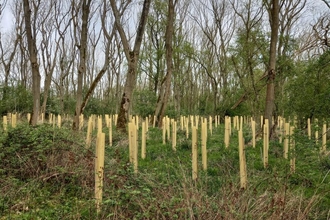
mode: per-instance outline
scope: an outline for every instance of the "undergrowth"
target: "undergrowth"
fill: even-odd
[[[207,171],[199,170],[196,182],[191,177],[191,141],[185,137],[185,132],[178,131],[177,152],[172,151],[171,143],[162,144],[162,132],[156,128],[149,128],[147,144],[147,156],[145,160],[139,160],[139,172],[135,175],[128,159],[128,143],[126,135],[120,134],[113,130],[113,146],[106,140],[106,149],[104,173],[103,201],[100,213],[95,212],[94,189],[94,144],[87,150],[84,144],[85,132],[74,132],[67,128],[58,129],[48,125],[40,125],[32,127],[23,124],[0,134],[0,219],[328,219],[330,215],[330,159],[328,154],[319,154],[319,146],[305,137],[304,133],[296,132],[296,152],[290,152],[290,156],[296,155],[296,171],[291,173],[289,160],[283,159],[283,145],[277,141],[270,142],[269,166],[264,169],[262,161],[262,142],[258,141],[255,149],[248,145],[251,138],[246,127],[245,134],[248,138],[245,150],[248,174],[248,186],[246,190],[240,189],[237,135],[235,129],[231,137],[231,144],[227,150],[223,143],[223,127],[214,128],[213,135],[208,137],[208,167]],[[198,153],[199,161],[201,161],[201,152]],[[103,130],[108,135],[108,129]],[[93,134],[95,144],[95,130]],[[201,162],[197,165],[202,168]]]

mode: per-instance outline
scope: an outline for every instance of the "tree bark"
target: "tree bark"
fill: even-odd
[[[165,35],[166,60],[167,72],[162,84],[162,88],[158,98],[155,114],[157,121],[158,127],[162,127],[162,118],[164,117],[167,104],[170,93],[171,82],[172,76],[173,64],[172,59],[173,55],[173,47],[172,42],[174,30],[174,9],[175,5],[172,0],[168,0],[168,13],[166,30]]]
[[[109,65],[109,46],[107,46],[106,51],[105,63],[104,64],[102,68],[97,75],[91,84],[91,85],[88,90],[85,96],[84,97],[83,101],[80,108],[80,111],[82,114],[87,104],[90,97],[93,93],[98,83],[101,79],[106,71]],[[109,41],[108,44],[110,43]]]
[[[36,125],[38,121],[39,112],[40,108],[40,83],[41,77],[40,77],[38,61],[37,57],[36,36],[33,36],[32,32],[31,23],[31,10],[29,4],[29,0],[23,0],[24,10],[25,25],[27,42],[28,43],[29,57],[31,65],[32,75],[32,85],[33,103],[33,107],[32,116],[30,122],[31,125]]]
[[[268,76],[267,80],[266,101],[264,118],[269,120],[269,125],[270,130],[269,134],[269,138],[273,137],[274,131],[272,119],[272,118],[275,108],[275,100],[274,83],[276,72],[276,53],[277,49],[276,47],[278,39],[279,17],[279,11],[280,7],[279,4],[279,0],[272,0],[270,5],[269,14],[271,30],[271,35],[270,48],[269,57]]]
[[[55,54],[52,61],[51,62],[49,58],[47,62],[46,62],[43,56],[45,68],[44,66],[45,76],[44,87],[43,102],[41,108],[41,113],[45,113],[46,111],[46,107],[48,98],[48,94],[49,92],[53,74],[56,65],[56,61],[58,49],[58,45],[56,45]],[[44,54],[42,55],[44,56]]]
[[[46,109],[49,92],[53,74],[56,64],[57,56],[59,47],[58,46],[57,39],[55,39],[55,51],[52,50],[53,38],[55,30],[54,28],[50,29],[47,27],[52,27],[55,22],[55,14],[52,14],[56,8],[54,2],[49,2],[48,8],[45,8],[42,14],[42,20],[39,25],[41,30],[42,38],[40,45],[41,55],[42,64],[45,78],[44,81],[43,100],[40,111],[41,114],[46,112]],[[53,58],[51,57],[53,53]]]
[[[128,63],[128,68],[124,90],[120,103],[118,116],[117,123],[117,130],[124,132],[126,132],[127,115],[130,107],[130,102],[132,98],[132,94],[136,84],[137,67],[142,40],[147,20],[150,6],[151,0],[144,0],[143,7],[136,36],[133,50],[130,49],[129,43],[126,36],[123,28],[120,22],[121,17],[119,12],[117,8],[115,0],[110,0],[111,7],[115,18],[115,24],[121,39],[124,48],[124,52]]]
[[[59,51],[59,73],[58,80],[53,81],[57,87],[58,92],[60,101],[60,110],[59,114],[64,114],[64,96],[68,93],[65,87],[65,83],[68,81],[68,77],[71,68],[74,64],[74,58],[76,54],[72,44],[68,47],[65,43],[67,37],[66,33],[68,29],[72,24],[72,20],[69,17],[71,11],[71,7],[66,8],[59,2],[59,4],[55,4],[55,28],[59,37],[56,43],[56,47]],[[65,16],[60,16],[62,12]]]
[[[83,0],[82,5],[82,20],[81,35],[79,49],[80,61],[79,59],[78,76],[77,90],[76,99],[76,105],[75,114],[73,122],[73,129],[78,131],[79,127],[79,117],[81,114],[82,96],[83,96],[82,92],[83,84],[83,78],[86,73],[86,63],[88,35],[88,21],[90,10],[91,0]]]

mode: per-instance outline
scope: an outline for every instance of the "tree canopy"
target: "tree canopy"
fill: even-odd
[[[273,7],[270,1],[244,0],[224,0],[162,1],[158,0],[146,1],[142,4],[138,1],[75,0],[49,1],[31,0],[29,10],[24,10],[23,1],[4,1],[0,8],[1,27],[0,32],[0,108],[1,114],[14,111],[31,112],[38,105],[37,111],[48,113],[90,114],[100,112],[119,113],[123,105],[127,111],[123,114],[147,115],[165,111],[161,115],[198,114],[217,114],[223,116],[227,114],[250,115],[255,116],[264,114],[269,67],[272,15],[271,11]],[[329,54],[330,42],[328,1],[316,0],[279,0],[279,22],[275,49],[274,109],[271,114],[295,115],[300,118],[309,117],[327,117],[330,89],[328,85],[330,56]],[[40,75],[40,94],[32,76],[38,77],[37,69]]]

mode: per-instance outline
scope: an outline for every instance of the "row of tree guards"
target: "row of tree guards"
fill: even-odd
[[[180,125],[179,129],[185,132],[186,139],[191,133],[192,165],[192,180],[198,179],[198,148],[201,147],[202,159],[202,169],[207,171],[207,141],[208,135],[212,135],[213,131],[213,124],[217,128],[220,123],[220,116],[214,116],[204,117],[191,115],[189,116],[180,116],[179,121],[172,119],[167,116],[163,118],[162,137],[162,144],[171,143],[174,153],[177,149],[177,125]],[[265,123],[259,123],[260,128],[256,128],[256,121],[252,118],[235,116],[235,117],[226,116],[224,122],[224,147],[229,149],[231,137],[234,131],[238,132],[239,163],[241,188],[245,189],[247,186],[247,168],[244,148],[246,147],[243,135],[243,126],[249,129],[252,135],[252,140],[248,145],[255,148],[256,144],[256,131],[262,129],[263,145],[263,162],[265,169],[268,165],[269,137],[269,130],[272,125],[269,125],[269,121],[261,116],[260,121]],[[103,174],[105,145],[105,135],[103,128],[102,116],[91,115],[88,119],[86,141],[86,148],[90,148],[92,141],[92,131],[97,127],[97,133],[95,155],[95,197],[98,212],[102,201]],[[150,116],[141,120],[139,116],[129,116],[128,130],[129,148],[129,160],[133,165],[135,174],[138,172],[138,162],[139,142],[141,146],[141,158],[146,159],[148,131],[151,124]],[[290,160],[290,166],[291,172],[295,172],[295,151],[294,128],[285,118],[278,117],[277,124],[277,133],[280,143],[283,143],[283,157]],[[111,115],[105,114],[105,124],[108,129],[109,142],[109,146],[112,146],[112,127],[116,125],[118,115]],[[7,126],[16,127],[18,115],[9,113],[3,117],[3,130],[7,131]],[[326,123],[323,123],[322,132],[322,144],[320,149],[321,153],[326,152],[327,132],[327,128]],[[62,116],[50,114],[49,116],[48,123],[61,128]],[[316,118],[314,129],[315,142],[319,141],[319,131],[318,122]],[[310,119],[307,119],[307,130],[308,138],[312,139],[312,127]],[[82,129],[84,124],[84,116],[81,114],[80,119],[79,128]],[[45,123],[44,116],[40,115],[40,123]],[[141,137],[138,136],[141,126]],[[28,122],[31,116],[27,114]],[[155,127],[155,117],[152,126]],[[68,116],[63,117],[68,119]]]
[[[197,166],[198,162],[198,122],[201,121],[200,131],[202,159],[202,166],[203,170],[207,170],[207,133],[212,135],[213,120],[216,127],[218,126],[220,119],[217,115],[214,120],[210,115],[209,119],[196,116],[185,117],[181,115],[180,120],[181,130],[185,130],[187,139],[189,136],[189,124],[190,122],[192,146],[192,179],[196,180],[198,176],[198,170]],[[243,133],[243,124],[248,124],[249,129],[251,127],[252,139],[251,147],[255,148],[256,144],[256,122],[252,117],[248,123],[246,118],[237,116],[232,119],[226,115],[225,120],[224,145],[227,149],[229,146],[230,138],[232,134],[232,127],[237,130],[238,134],[240,171],[241,188],[247,188],[247,172],[245,154],[244,148],[245,148]],[[290,126],[290,122],[286,122],[285,118],[279,117],[277,121],[278,133],[280,144],[284,140],[283,147],[284,145],[283,156],[286,159],[290,159],[290,169],[292,173],[295,172],[295,151],[294,130],[294,126]],[[129,158],[134,167],[134,172],[138,172],[138,117],[136,116],[128,123],[129,137]],[[172,150],[176,152],[176,144],[177,124],[176,120],[165,117],[163,120],[163,126],[162,130],[163,138],[163,145],[168,141],[172,141]],[[268,165],[268,160],[270,128],[268,119],[263,120],[262,116],[260,121],[265,122],[260,126],[263,131],[263,162],[265,169]],[[142,122],[141,145],[141,158],[145,160],[146,154],[146,143],[149,120],[148,117]],[[327,130],[325,122],[322,129],[322,143],[321,152],[326,152],[326,136]],[[311,128],[310,119],[308,119],[308,136],[311,140]],[[317,143],[319,138],[317,126],[316,125],[315,138]],[[209,133],[207,130],[207,123],[209,126]]]
[[[36,124],[41,124],[46,123],[51,124],[60,128],[62,126],[62,122],[65,120],[71,120],[72,123],[72,120],[69,115],[66,114],[63,118],[61,115],[50,114],[49,113],[47,121],[45,118],[45,114],[41,114],[38,118],[38,123]],[[7,113],[7,115],[3,116],[3,129],[6,130],[9,124],[12,127],[16,127],[17,121],[17,117],[21,117],[19,113]],[[79,131],[80,129],[81,131],[84,126],[84,115],[80,115],[79,118]],[[31,114],[27,112],[26,118],[28,122],[29,122],[31,118]],[[115,126],[118,115],[113,115],[112,121],[113,119]],[[106,121],[108,121],[107,117],[109,117],[109,115],[105,115]],[[96,120],[96,116],[92,115],[94,120]],[[94,130],[95,124],[95,123],[91,124],[94,126],[93,128]]]

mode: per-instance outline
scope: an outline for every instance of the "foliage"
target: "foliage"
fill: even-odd
[[[15,128],[9,128],[8,132],[5,137],[2,137],[0,147],[0,159],[2,162],[0,165],[0,174],[2,177],[0,183],[0,215],[18,216],[22,219],[29,218],[48,218],[53,215],[60,217],[77,214],[91,208],[90,200],[91,192],[91,188],[94,182],[93,167],[93,154],[89,151],[85,150],[75,135],[70,130],[54,128],[49,125],[43,125],[32,127],[22,124]],[[76,209],[79,208],[79,213]]]
[[[46,106],[46,114],[52,113],[53,114],[57,115],[62,113],[56,95],[55,95],[53,90],[49,90],[48,92],[48,96]],[[43,103],[44,99],[44,92],[41,93],[41,98],[40,102]]]
[[[0,95],[1,99],[0,106],[0,115],[6,114],[8,112],[30,112],[30,109],[32,109],[32,105],[31,101],[32,99],[32,95],[30,91],[26,89],[23,85],[16,85],[18,86],[0,87]]]
[[[1,172],[6,175],[10,175],[15,178],[25,180],[42,176],[48,180],[48,175],[52,175],[53,172],[64,171],[60,169],[68,167],[73,170],[65,170],[69,173],[74,170],[76,165],[82,165],[76,162],[91,159],[87,157],[85,158],[81,155],[74,154],[71,150],[82,148],[80,151],[85,151],[73,135],[64,129],[60,129],[51,125],[42,125],[30,128],[28,125],[22,124],[14,128],[9,128],[9,130],[1,145],[1,153],[0,158],[2,162],[0,166]],[[55,178],[59,180],[59,175]]]
[[[67,95],[66,97],[65,95],[64,102],[64,112],[69,113],[71,114],[75,112],[75,105],[76,101],[75,97],[71,96],[72,95]]]
[[[103,115],[107,113],[109,111],[105,102],[93,97],[91,97],[88,102],[84,111],[84,114],[87,115],[95,114],[98,115]]]
[[[134,114],[139,115],[144,118],[150,115],[152,115],[154,114],[157,98],[156,94],[154,92],[144,89],[146,90],[135,90],[134,93],[134,107],[133,105]]]
[[[330,107],[330,85],[325,82],[330,80],[329,70],[330,72],[330,50],[316,59],[306,63],[305,68],[293,77],[290,81],[289,85],[286,90],[286,93],[288,97],[286,104],[286,111],[291,115],[297,115],[299,119],[316,117],[314,118],[328,118],[328,110]]]

